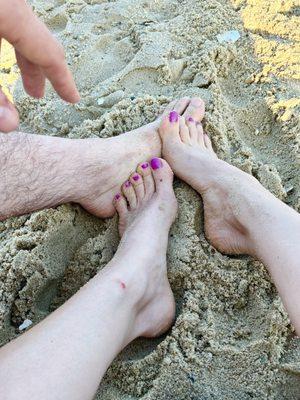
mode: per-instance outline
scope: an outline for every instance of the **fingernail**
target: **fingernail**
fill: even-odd
[[[131,186],[131,182],[130,181],[126,181],[125,184],[126,189],[127,188]]]
[[[189,117],[188,120],[190,122],[194,122],[194,119],[191,117]]]
[[[153,158],[151,161],[151,168],[154,170],[156,170],[162,167],[163,165],[162,161],[158,158]]]
[[[138,176],[140,175],[134,175],[133,178],[134,181],[138,181],[140,177]]]
[[[147,169],[149,166],[149,164],[147,163],[145,163],[141,165],[142,169]]]
[[[176,111],[172,111],[171,113],[170,111],[169,117],[169,121],[172,122],[178,122],[179,116],[177,112]]]
[[[115,200],[119,200],[121,197],[121,195],[119,193],[115,195]]]

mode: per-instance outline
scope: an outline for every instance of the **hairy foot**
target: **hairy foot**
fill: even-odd
[[[252,218],[262,204],[266,204],[270,201],[274,202],[274,198],[254,177],[219,159],[213,149],[210,139],[204,131],[201,122],[204,111],[203,101],[198,100],[198,117],[191,116],[187,118],[181,116],[175,111],[164,117],[159,131],[162,141],[163,148],[162,153],[176,175],[190,185],[201,194],[204,204],[205,234],[214,247],[223,253],[232,254],[254,254],[251,224]]]
[[[167,163],[163,159],[153,158],[150,163],[146,162],[140,164],[137,169],[122,186],[122,194],[118,193],[114,199],[114,205],[119,215],[119,231],[122,239],[115,258],[119,260],[127,260],[127,264],[123,271],[125,275],[124,281],[126,286],[126,274],[134,278],[130,285],[135,285],[134,293],[139,296],[137,317],[134,326],[132,336],[155,337],[168,330],[174,319],[175,307],[174,298],[167,277],[166,255],[167,249],[169,230],[176,216],[177,208],[177,203],[172,185],[173,181],[173,174]]]
[[[93,214],[100,217],[109,217],[113,215],[115,211],[112,202],[114,194],[119,191],[122,183],[135,169],[137,164],[141,162],[161,155],[161,140],[159,136],[158,131],[162,118],[174,110],[180,115],[198,117],[199,111],[199,101],[196,99],[183,98],[169,104],[162,115],[154,122],[138,129],[109,139],[87,139],[75,141],[82,161],[83,169],[78,173],[80,189],[76,201]],[[204,109],[199,112],[203,114]]]

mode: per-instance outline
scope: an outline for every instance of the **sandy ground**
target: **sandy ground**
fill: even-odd
[[[296,210],[300,210],[299,190],[300,40],[300,5],[298,0],[209,0],[118,0],[107,2],[103,0],[53,0],[47,1],[35,0],[31,3],[39,14],[63,42],[82,94],[82,102],[75,106],[66,105],[49,90],[45,100],[35,101],[25,96],[18,83],[15,94],[25,130],[38,133],[73,138],[114,136],[153,120],[161,106],[171,99],[185,95],[203,97],[207,103],[206,129],[211,136],[218,155],[257,177],[269,190]],[[193,400],[216,399],[300,399],[300,341],[295,335],[275,289],[264,266],[248,257],[225,257],[212,248],[203,235],[202,203],[200,197],[183,182],[175,181],[175,188],[180,210],[178,219],[172,229],[168,257],[169,278],[177,300],[177,317],[175,325],[165,336],[156,340],[138,340],[127,348],[112,365],[98,391],[97,399]],[[92,217],[76,206],[66,205],[0,223],[0,344],[18,335],[18,326],[27,318],[37,322],[64,301],[111,259],[118,244],[116,219],[102,221]],[[219,43],[216,36],[229,30],[238,30],[242,36],[234,43]],[[11,75],[2,69],[0,77]]]

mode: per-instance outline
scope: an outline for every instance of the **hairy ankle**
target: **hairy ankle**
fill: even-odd
[[[18,133],[14,133],[3,137],[1,136],[2,171],[3,175],[0,198],[1,202],[0,219],[23,214],[41,209],[47,207],[55,206],[62,203],[72,201],[74,195],[73,190],[75,186],[75,177],[78,172],[77,166],[79,161],[73,162],[77,155],[72,152],[76,149],[72,144],[73,140]]]

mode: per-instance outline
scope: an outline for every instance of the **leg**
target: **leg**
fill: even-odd
[[[300,215],[272,195],[253,177],[217,158],[214,152],[209,137],[204,133],[199,119],[187,118],[180,117],[173,113],[170,118],[165,117],[160,128],[160,133],[163,144],[163,155],[175,173],[189,184],[202,195],[204,206],[206,236],[217,249],[224,253],[235,254],[249,254],[260,260],[266,265],[270,272],[297,332],[300,333]]]
[[[112,201],[115,192],[120,189],[121,184],[141,161],[161,155],[161,141],[157,131],[159,120],[134,131],[110,139],[96,139],[74,140],[52,137],[14,133],[8,135],[0,134],[0,220],[13,216],[28,213],[42,208],[55,206],[67,202],[78,202],[90,212],[100,217],[111,217],[115,212]],[[167,113],[174,107],[179,114],[183,114],[190,105],[190,101],[187,97],[170,104],[167,108]]]
[[[66,303],[38,325],[0,350],[0,376],[1,400],[11,400],[21,398],[25,400],[56,399],[85,400],[92,399],[102,378],[113,359],[126,345],[138,336],[153,337],[161,334],[169,328],[174,318],[174,299],[167,279],[166,256],[169,230],[176,214],[177,206],[172,186],[173,174],[166,162],[155,158],[150,169],[149,164],[140,166],[136,175],[140,178],[124,191],[130,205],[128,209],[125,197],[118,193],[115,198],[115,205],[120,215],[120,230],[122,238],[118,251],[112,261],[94,278]]]

